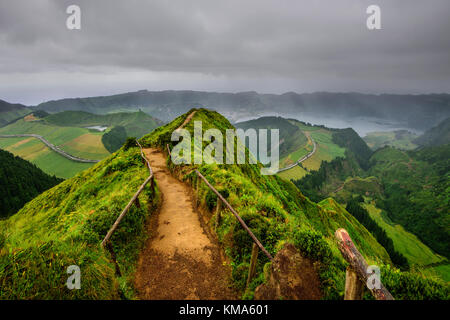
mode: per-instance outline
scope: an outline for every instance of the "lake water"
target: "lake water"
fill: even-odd
[[[108,127],[104,126],[89,126],[91,127],[86,127],[87,129],[91,129],[96,130],[101,132],[105,131]]]

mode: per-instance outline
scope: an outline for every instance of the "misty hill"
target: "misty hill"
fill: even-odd
[[[428,130],[421,136],[414,140],[414,144],[415,143],[421,146],[437,146],[450,143],[450,117],[440,123],[435,127]]]
[[[35,107],[52,113],[70,110],[78,110],[100,114],[123,111],[136,111],[140,109],[160,119],[167,121],[187,111],[192,107],[199,107],[204,106],[219,111],[233,121],[238,121],[244,117],[253,117],[269,114],[292,115],[302,112],[317,116],[325,115],[342,119],[349,119],[365,117],[376,118],[398,123],[410,128],[425,130],[437,124],[439,120],[450,116],[450,94],[410,95],[393,95],[389,94],[375,95],[352,93],[332,93],[320,92],[308,94],[299,94],[291,92],[279,95],[273,94],[261,94],[254,92],[226,93],[191,91],[161,91],[155,92],[142,90],[140,91],[108,96],[64,99],[42,103]]]
[[[2,100],[0,100],[0,127],[5,125],[14,120],[22,116],[31,112],[31,110],[25,106],[21,104],[12,104]]]
[[[16,212],[27,202],[46,190],[61,182],[63,180],[48,175],[31,163],[6,151],[0,149],[0,218],[3,218]]]

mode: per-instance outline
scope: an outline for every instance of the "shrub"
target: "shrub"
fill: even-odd
[[[298,231],[294,232],[293,238],[294,244],[304,255],[316,261],[319,261],[323,263],[330,263],[332,258],[332,252],[330,247],[323,237],[321,233],[311,230],[304,231]]]

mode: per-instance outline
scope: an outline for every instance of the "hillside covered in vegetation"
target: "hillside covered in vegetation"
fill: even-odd
[[[159,201],[159,192],[152,194],[149,189],[142,195],[140,209],[134,205],[111,240],[123,276],[116,276],[109,254],[100,247],[100,241],[133,194],[148,175],[137,148],[132,144],[128,144],[116,153],[85,171],[36,197],[12,217],[0,222],[0,299],[18,298],[71,299],[75,298],[100,299],[134,297],[132,280],[138,254],[146,237],[143,226]],[[193,187],[198,179],[193,169],[198,169],[235,209],[271,254],[275,255],[286,242],[293,243],[303,256],[314,262],[320,279],[320,289],[325,299],[343,299],[346,263],[339,251],[333,235],[337,228],[345,228],[369,263],[380,265],[383,283],[397,299],[448,299],[448,289],[443,283],[412,272],[402,272],[392,266],[392,261],[385,249],[363,225],[342,206],[329,197],[316,204],[307,198],[292,183],[274,175],[261,175],[261,164],[226,165],[214,163],[176,165],[168,158],[167,164],[172,174]],[[223,211],[221,224],[213,231],[213,214],[217,201],[216,195],[203,183],[199,185],[199,202],[209,219],[208,225],[217,236],[231,265],[233,286],[242,293],[242,298],[251,299],[257,286],[267,281],[265,270],[270,266],[269,260],[261,254],[258,260],[256,276],[246,291],[245,286],[253,241],[230,212]],[[164,152],[168,143],[172,150],[176,143],[171,141],[172,132],[187,120],[188,112],[140,139],[142,146],[158,148]],[[220,113],[198,108],[185,127],[193,137],[194,121],[202,121],[202,131],[215,128],[225,134],[225,130],[234,128]],[[79,265],[83,271],[83,290],[70,291],[65,288],[66,267],[73,264]],[[211,142],[203,141],[201,146],[202,150]]]
[[[358,197],[364,197],[364,206],[371,210],[367,213],[382,227],[387,231],[387,235],[393,239],[395,249],[406,257],[411,265],[428,266],[446,260],[435,253],[449,257],[448,245],[449,241],[448,221],[449,203],[448,199],[450,178],[449,173],[450,145],[445,145],[438,147],[428,147],[413,151],[404,151],[389,147],[381,148],[370,157],[367,170],[362,169],[353,158],[340,158],[322,164],[321,168],[300,180],[294,182],[307,195],[317,201],[332,196],[342,204],[351,202]],[[446,280],[449,275],[441,274]],[[430,248],[435,252],[431,253]]]
[[[174,165],[169,162],[174,174],[191,185],[195,185],[197,177],[192,170],[197,169],[215,186],[237,211],[271,253],[275,254],[285,242],[294,243],[304,255],[320,264],[320,277],[325,298],[339,298],[343,296],[345,263],[334,240],[334,232],[341,227],[347,229],[364,256],[372,263],[391,266],[384,269],[388,287],[398,299],[405,298],[417,298],[427,296],[431,298],[445,298],[448,294],[448,289],[441,282],[425,278],[419,274],[395,271],[388,253],[362,224],[333,199],[328,198],[316,204],[306,197],[290,182],[275,176],[265,176],[260,174],[261,165],[224,165],[220,164],[184,165]],[[234,280],[241,290],[245,287],[246,270],[250,261],[251,239],[230,213],[226,213],[223,223],[217,229],[217,234],[232,262]],[[184,114],[167,125],[156,129],[152,134],[143,137],[141,141],[144,145],[162,148],[168,143],[172,148],[176,143],[170,141],[171,133],[183,123],[188,114]],[[193,135],[193,121],[202,121],[204,131],[210,128],[217,128],[224,134],[226,129],[232,128],[231,124],[218,113],[199,109],[185,128]],[[205,186],[200,186],[200,202],[213,214],[217,197]],[[259,276],[252,282],[251,289],[265,281],[263,269],[268,261],[261,255],[257,269]],[[400,281],[412,281],[409,288],[402,287]],[[201,146],[194,146],[202,149],[209,143],[203,142]],[[252,297],[252,289],[243,296]]]
[[[0,149],[0,218],[4,218],[16,212],[27,202],[46,190],[61,182],[62,180],[48,175],[31,163],[6,151]]]
[[[6,125],[10,122],[14,120],[31,112],[32,111],[25,106],[21,104],[12,104],[2,100],[0,100],[0,127]]]
[[[131,147],[127,149],[123,148],[103,161],[50,189],[41,194],[28,203],[16,214],[5,220],[0,220],[0,299],[113,299],[133,297],[132,276],[138,254],[143,242],[147,236],[144,232],[144,224],[149,215],[153,212],[158,202],[158,195],[152,193],[150,187],[146,188],[139,198],[141,204],[140,208],[133,206],[112,237],[111,241],[122,275],[117,275],[109,252],[100,247],[100,243],[113,223],[136,191],[148,176],[147,168],[143,164],[138,147]],[[82,290],[68,290],[66,286],[67,275],[66,270],[71,265],[78,265],[82,273]]]

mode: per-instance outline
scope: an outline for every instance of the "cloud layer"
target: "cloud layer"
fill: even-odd
[[[31,104],[54,98],[108,94],[141,89],[157,90],[177,89],[274,92],[347,91],[409,93],[450,92],[450,6],[447,0],[395,0],[360,1],[352,0],[329,1],[267,0],[226,1],[208,0],[154,0],[150,1],[128,0],[67,1],[53,0],[0,0],[0,99]],[[82,30],[69,31],[64,24],[68,15],[64,12],[70,4],[80,5],[82,12]],[[366,7],[374,2],[381,7],[382,30],[370,31],[366,28]]]

